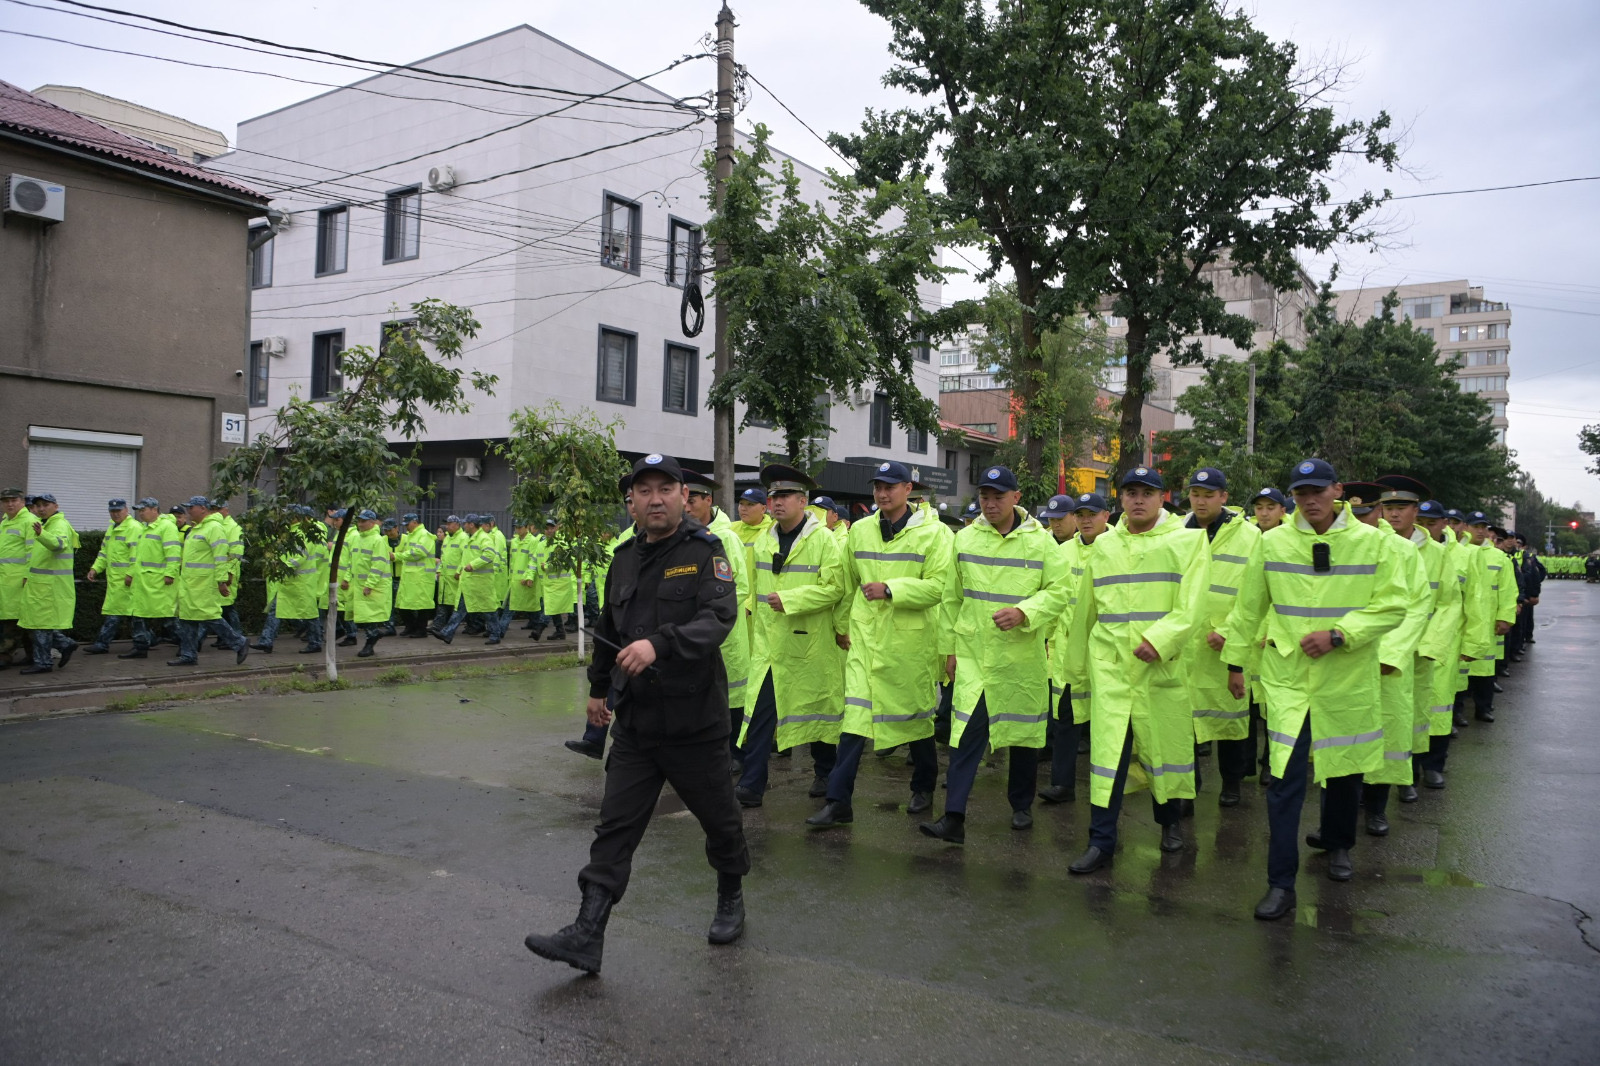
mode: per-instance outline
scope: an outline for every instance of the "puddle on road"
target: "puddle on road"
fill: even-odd
[[[1385,871],[1384,879],[1393,883],[1418,883],[1433,887],[1450,887],[1483,888],[1485,884],[1469,878],[1458,871],[1437,869],[1423,870],[1412,870],[1396,869]]]

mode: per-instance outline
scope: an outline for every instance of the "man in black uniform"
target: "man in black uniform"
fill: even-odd
[[[600,817],[590,861],[579,874],[582,902],[577,920],[552,936],[529,934],[524,944],[536,954],[594,974],[600,970],[605,929],[612,906],[622,898],[629,879],[632,855],[642,838],[664,783],[668,783],[705,830],[707,859],[718,874],[717,909],[707,937],[712,944],[729,944],[743,933],[742,877],[750,868],[741,815],[728,772],[727,740],[730,727],[726,674],[719,648],[734,624],[738,604],[733,573],[719,539],[684,514],[688,493],[679,464],[672,457],[651,453],[633,466],[632,511],[641,533],[618,549],[608,574],[594,657],[589,669],[588,718],[595,726],[614,722]]]

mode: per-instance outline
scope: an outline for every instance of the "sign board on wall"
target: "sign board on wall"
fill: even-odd
[[[237,444],[244,444],[247,424],[247,419],[245,414],[223,413],[221,417],[221,432],[220,439],[222,443]]]

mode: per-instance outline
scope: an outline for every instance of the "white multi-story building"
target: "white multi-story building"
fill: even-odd
[[[709,469],[714,419],[705,402],[711,379],[712,309],[707,307],[705,333],[687,338],[679,321],[684,278],[700,252],[700,228],[709,214],[702,160],[714,141],[714,123],[646,85],[528,26],[521,26],[240,123],[235,151],[209,164],[266,188],[289,223],[254,253],[250,390],[253,436],[294,393],[313,400],[339,393],[341,350],[379,343],[383,324],[407,318],[409,305],[430,296],[472,309],[482,328],[464,352],[467,365],[499,376],[494,396],[474,395],[470,414],[429,416],[418,477],[436,491],[432,511],[504,508],[513,475],[483,442],[506,436],[512,412],[556,400],[618,422],[618,448],[628,456],[663,451]],[[867,393],[833,398],[828,454],[835,459],[894,459],[925,466],[933,457],[927,435],[891,424],[887,403]],[[736,459],[747,472],[784,447],[776,429],[750,427],[737,435]],[[823,473],[824,488],[845,496],[866,493],[868,467],[834,461]],[[916,382],[925,394],[936,399],[938,375],[926,347],[917,353]],[[825,201],[824,174],[795,160],[807,199]],[[938,306],[937,285],[920,294],[925,306]]]
[[[1411,321],[1413,328],[1430,336],[1442,357],[1459,357],[1462,364],[1455,377],[1462,391],[1481,393],[1488,404],[1498,443],[1506,444],[1511,312],[1507,303],[1485,300],[1483,287],[1471,286],[1467,280],[1442,282],[1367,287],[1336,292],[1339,315],[1359,323],[1382,313],[1384,298],[1393,291],[1401,301],[1395,311],[1396,318]]]

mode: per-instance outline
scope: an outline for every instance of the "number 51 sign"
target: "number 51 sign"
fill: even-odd
[[[244,414],[223,413],[221,417],[221,443],[244,444],[248,418]]]

